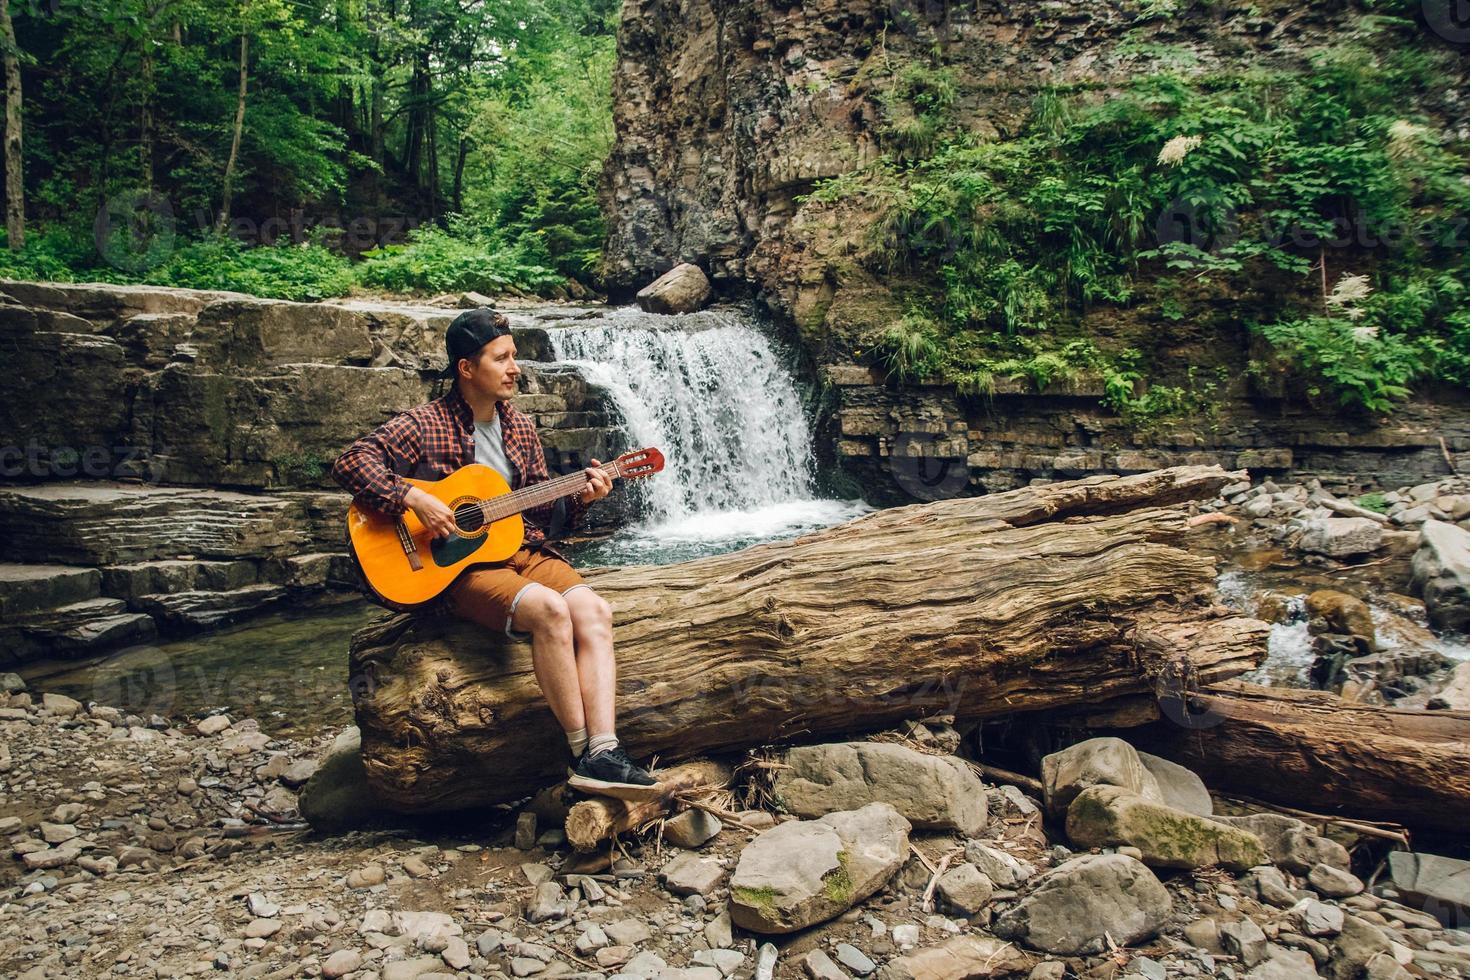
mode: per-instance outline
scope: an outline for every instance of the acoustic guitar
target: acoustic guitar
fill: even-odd
[[[520,549],[524,534],[522,511],[584,491],[588,481],[584,470],[512,491],[503,477],[491,467],[471,463],[438,481],[407,479],[412,484],[447,504],[453,510],[457,531],[447,538],[437,539],[410,508],[400,519],[388,519],[352,504],[348,511],[348,533],[351,551],[369,587],[384,605],[404,612],[424,605],[438,597],[469,566],[506,560]],[[627,453],[597,467],[612,479],[647,477],[664,469],[664,457],[658,449],[647,448]]]

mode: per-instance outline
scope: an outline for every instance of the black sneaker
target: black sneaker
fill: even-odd
[[[632,801],[645,801],[656,799],[663,788],[647,771],[635,764],[620,746],[593,754],[585,751],[572,769],[566,784],[583,792]]]

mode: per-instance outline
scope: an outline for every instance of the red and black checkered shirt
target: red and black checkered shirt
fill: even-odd
[[[444,396],[394,417],[350,446],[337,460],[331,473],[338,483],[353,494],[356,504],[387,517],[398,517],[408,509],[403,501],[411,485],[403,477],[430,480],[440,480],[474,459],[474,413],[455,386]],[[532,419],[503,400],[495,404],[500,417],[505,453],[513,471],[511,487],[515,491],[550,478],[539,437]],[[556,503],[548,503],[522,512],[526,519],[524,547],[543,546]],[[575,527],[588,507],[575,496],[566,499],[566,527]]]

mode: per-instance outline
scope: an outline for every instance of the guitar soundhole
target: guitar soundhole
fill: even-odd
[[[485,516],[478,499],[466,496],[453,503],[455,523],[460,534],[469,537],[475,537],[485,532]]]

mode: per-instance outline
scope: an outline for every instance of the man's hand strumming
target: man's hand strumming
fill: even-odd
[[[456,528],[453,511],[442,501],[417,487],[412,487],[403,500],[412,509],[424,526],[434,533],[436,538],[444,539],[454,535]]]

